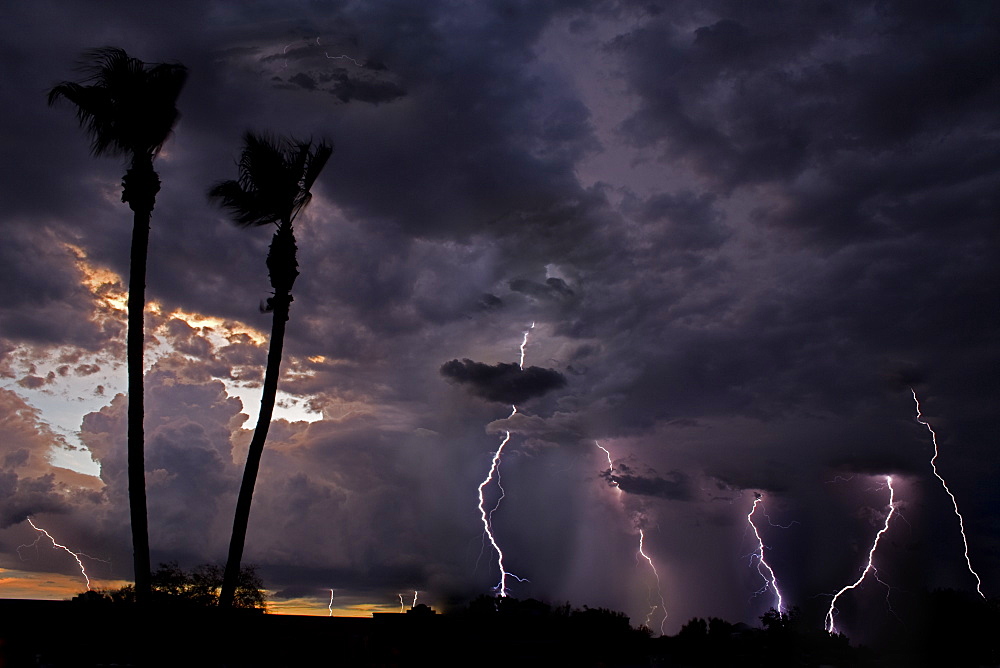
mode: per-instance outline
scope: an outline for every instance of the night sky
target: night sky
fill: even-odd
[[[905,620],[907,593],[943,587],[975,591],[951,501],[931,471],[932,434],[916,420],[915,390],[941,447],[937,463],[963,513],[970,557],[986,596],[1000,595],[1000,416],[1000,275],[997,194],[1000,190],[1000,9],[995,2],[483,1],[77,3],[41,1],[0,7],[0,225],[0,597],[63,598],[85,588],[75,561],[35,538],[28,516],[83,558],[96,586],[114,586],[132,577],[125,472],[124,300],[132,217],[120,200],[121,159],[93,158],[70,105],[46,107],[48,88],[80,77],[74,66],[84,50],[112,44],[147,62],[181,61],[191,72],[178,102],[182,117],[154,164],[163,182],[153,214],[148,276],[146,411],[147,479],[153,561],[223,562],[244,458],[257,411],[270,317],[259,310],[270,291],[264,264],[270,229],[238,230],[205,194],[215,182],[235,178],[242,133],[250,129],[332,141],[335,150],[295,228],[300,250],[278,402],[256,489],[244,560],[258,564],[276,610],[326,614],[332,588],[341,614],[400,609],[398,594],[445,609],[491,591],[500,579],[495,555],[484,539],[476,492],[506,431],[511,432],[500,469],[505,496],[492,521],[508,570],[531,582],[509,582],[511,596],[616,609],[671,634],[696,614],[752,623],[775,602],[758,574],[747,516],[758,492],[771,522],[755,514],[786,604],[802,607],[819,626],[832,594],[857,578],[888,509],[887,475],[893,475],[897,510],[875,563],[902,620],[891,617],[884,587],[873,580],[842,598],[837,627],[856,639]],[[666,620],[649,566],[637,556],[639,532],[660,575]]]

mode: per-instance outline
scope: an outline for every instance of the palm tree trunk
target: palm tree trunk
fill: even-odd
[[[139,153],[133,158],[132,166],[123,179],[123,202],[127,202],[134,213],[133,231],[131,244],[128,307],[127,353],[128,395],[127,428],[127,475],[133,547],[134,573],[137,603],[147,603],[151,593],[150,561],[144,463],[144,383],[144,327],[145,283],[150,221],[156,195],[160,186],[158,177],[152,167],[152,157]]]
[[[245,468],[238,498],[228,556],[219,598],[219,607],[231,607],[235,596],[250,513],[252,498],[260,462],[274,407],[283,348],[283,342],[291,299],[290,291],[277,291],[271,302],[273,309],[272,328],[258,420],[249,446]]]

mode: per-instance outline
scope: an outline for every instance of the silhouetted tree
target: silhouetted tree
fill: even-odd
[[[179,116],[176,101],[186,79],[187,69],[179,64],[148,64],[129,56],[121,48],[105,47],[85,53],[80,69],[86,76],[82,82],[62,82],[47,93],[50,106],[63,98],[75,106],[79,123],[91,140],[91,150],[94,155],[123,156],[129,160],[129,167],[122,181],[122,199],[134,211],[129,278],[127,350],[128,387],[128,481],[136,590],[139,601],[144,601],[150,592],[150,565],[144,471],[143,396],[143,313],[145,302],[145,279],[150,220],[160,182],[152,163]]]
[[[217,606],[223,579],[223,569],[213,564],[200,565],[189,571],[180,568],[176,562],[160,563],[151,574],[151,597],[159,605],[174,605],[204,607]],[[240,570],[233,605],[238,608],[266,609],[266,597],[263,582],[257,573],[255,565],[245,565]],[[74,601],[89,603],[131,603],[135,601],[135,589],[131,584],[117,589],[89,591],[74,597]]]
[[[311,188],[332,153],[332,147],[327,143],[298,142],[289,138],[276,138],[248,131],[244,136],[244,147],[238,165],[238,179],[219,183],[209,191],[209,195],[230,211],[234,221],[240,227],[276,225],[266,262],[274,295],[267,301],[267,310],[272,311],[272,326],[259,415],[249,448],[235,514],[233,530],[219,603],[223,608],[232,604],[244,546],[254,487],[275,401],[286,324],[292,299],[291,290],[298,274],[293,223],[297,215],[311,200]]]

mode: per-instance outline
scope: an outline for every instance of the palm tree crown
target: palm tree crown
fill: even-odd
[[[291,224],[297,214],[311,199],[311,188],[332,153],[332,147],[324,140],[313,149],[312,141],[302,142],[289,138],[275,138],[265,134],[249,131],[244,134],[244,148],[238,163],[238,179],[221,182],[210,190],[209,196],[221,199],[221,205],[230,210],[235,224],[245,227],[273,224]]]
[[[48,103],[53,106],[61,97],[76,105],[78,121],[91,139],[91,150],[94,155],[153,156],[159,151],[179,117],[176,101],[186,79],[187,69],[181,64],[147,64],[116,47],[104,47],[85,52],[80,69],[86,76],[82,82],[62,82],[49,90]]]

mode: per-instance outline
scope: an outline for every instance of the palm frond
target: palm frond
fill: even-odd
[[[284,137],[278,137],[265,133],[248,131],[243,135],[244,147],[237,165],[238,180],[220,183],[209,191],[209,198],[219,199],[222,206],[230,210],[237,225],[244,227],[269,224],[291,224],[297,214],[312,199],[310,190],[333,150],[325,141],[313,149],[312,141],[300,142]]]
[[[85,76],[81,82],[61,82],[48,92],[48,102],[51,106],[63,98],[77,106],[77,119],[91,140],[91,150],[96,155],[154,155],[162,147],[179,117],[176,102],[187,76],[187,69],[181,64],[160,64],[150,65],[128,55],[124,50],[114,47],[103,47],[85,53],[78,68]]]

